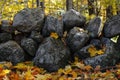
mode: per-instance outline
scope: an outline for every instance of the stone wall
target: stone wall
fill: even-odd
[[[3,20],[0,29],[0,61],[10,61],[14,64],[21,62],[30,60],[33,61],[34,65],[45,68],[46,70],[51,71],[55,71],[59,69],[59,68],[63,68],[66,65],[71,61],[73,61],[75,56],[79,57],[86,65],[90,65],[94,67],[98,65],[102,66],[100,67],[105,67],[114,65],[119,61],[120,57],[119,45],[120,43],[120,37],[117,42],[118,43],[115,43],[110,40],[111,38],[120,34],[120,15],[116,15],[114,16],[110,19],[105,22],[104,27],[101,26],[102,22],[100,18],[98,17],[95,18],[86,23],[86,18],[78,12],[72,9],[64,14],[63,15],[61,19],[58,19],[50,15],[45,16],[43,11],[39,8],[33,9],[26,8],[18,12],[14,17],[14,18],[13,22],[5,20]],[[96,53],[98,55],[92,56],[90,54],[90,50],[88,50],[92,47],[93,47],[97,50],[103,50],[102,55],[100,55]],[[56,39],[52,37],[50,37],[51,33],[57,33],[59,37]],[[65,31],[67,31],[67,32],[66,36],[63,36]]]

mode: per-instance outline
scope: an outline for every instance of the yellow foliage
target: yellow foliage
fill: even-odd
[[[50,34],[50,38],[51,37],[55,39],[59,39],[57,38],[59,37],[57,33],[53,32]]]
[[[104,49],[98,50],[92,45],[89,49],[88,47],[88,52],[89,52],[91,57],[98,55],[104,54]]]
[[[77,77],[77,73],[74,71],[71,72],[73,78],[76,78]]]
[[[0,73],[0,77],[4,77],[6,74],[10,73],[10,70],[6,69],[4,71],[3,69]]]
[[[71,65],[70,67],[69,65],[65,67],[65,74],[67,74],[71,72],[72,70]]]
[[[30,70],[29,70],[25,73],[24,80],[34,80],[34,76],[32,74]]]
[[[27,70],[28,66],[22,63],[18,63],[16,66],[13,67],[20,70]]]

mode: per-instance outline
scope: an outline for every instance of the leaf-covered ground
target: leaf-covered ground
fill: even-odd
[[[9,62],[1,62],[0,65],[0,80],[119,80],[120,78],[120,64],[118,64],[115,66],[110,67],[103,69],[100,68],[100,66],[97,66],[97,67],[93,69],[91,66],[87,65],[85,65],[76,58],[76,60],[73,64],[72,62],[71,65],[67,65],[64,69],[60,69],[56,72],[51,72],[53,73],[48,72],[45,70],[41,68],[39,68],[35,66],[33,66],[32,62],[28,62],[20,63],[15,66],[14,66]]]

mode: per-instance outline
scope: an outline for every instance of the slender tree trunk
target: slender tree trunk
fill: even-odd
[[[43,11],[44,11],[45,6],[44,5],[45,1],[44,0],[40,2],[40,5]]]
[[[106,9],[106,18],[109,18],[113,16],[112,10],[112,6],[108,6]]]
[[[95,14],[95,9],[94,4],[94,0],[88,0],[88,7],[89,15],[94,14]]]
[[[76,8],[77,12],[78,10],[78,0],[76,2],[77,7]]]
[[[101,5],[98,4],[98,0],[95,0],[95,12],[96,16],[99,16],[100,15]]]
[[[117,1],[116,5],[117,3],[117,14],[120,14],[120,0],[115,0]]]
[[[40,0],[36,0],[37,7],[41,6],[40,5]]]
[[[34,6],[34,0],[32,0],[32,9]]]
[[[67,11],[73,8],[73,0],[66,0],[66,9]]]

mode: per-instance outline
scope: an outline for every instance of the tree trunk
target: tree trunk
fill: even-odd
[[[40,2],[40,5],[43,11],[44,11],[44,7],[45,9],[44,4],[44,0]]]
[[[66,9],[67,11],[73,8],[73,0],[66,0]]]
[[[88,7],[89,15],[95,14],[95,9],[94,4],[94,0],[88,0]]]
[[[77,12],[78,10],[78,0],[76,2],[77,7],[76,8]]]
[[[36,0],[37,7],[41,6],[40,5],[40,1],[38,0]]]
[[[113,15],[112,10],[112,6],[108,6],[106,9],[106,18],[111,18]]]

